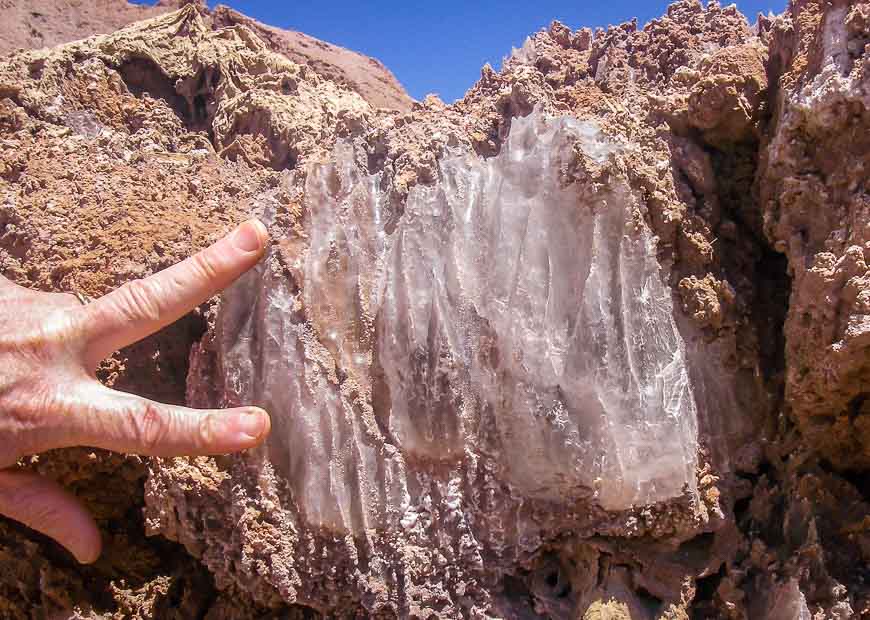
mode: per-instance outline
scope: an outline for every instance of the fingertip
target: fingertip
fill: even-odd
[[[269,414],[263,409],[256,407],[246,407],[240,413],[239,429],[245,437],[245,439],[255,445],[261,443],[268,435],[271,429],[271,420]]]
[[[212,454],[230,453],[255,447],[263,442],[270,431],[271,423],[269,415],[262,409],[255,407],[247,407],[236,409],[220,411],[209,414],[206,423],[206,429],[203,434],[206,452]]]
[[[262,253],[265,249],[269,237],[268,232],[265,226],[259,219],[254,218],[240,224],[232,234],[232,243],[238,249],[246,253]]]
[[[102,538],[99,528],[90,513],[76,500],[73,509],[68,516],[68,527],[56,538],[75,558],[81,564],[86,565],[95,563],[99,558],[102,552]]]
[[[269,413],[263,409],[259,408],[255,408],[264,419],[264,427],[260,437],[260,441],[264,440],[268,437],[271,432],[271,417]]]
[[[28,471],[7,471],[0,471],[0,513],[57,541],[80,563],[87,564],[95,562],[101,554],[102,544],[100,532],[93,518],[84,506],[70,493],[53,481]]]
[[[95,563],[101,555],[102,551],[102,542],[101,535],[95,524],[91,521],[91,532],[84,535],[81,544],[76,545],[76,549],[69,549],[79,563],[85,565],[89,565]]]

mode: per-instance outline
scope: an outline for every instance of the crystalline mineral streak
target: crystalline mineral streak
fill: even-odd
[[[672,296],[656,257],[656,244],[629,188],[614,168],[605,184],[576,181],[566,172],[579,157],[605,167],[618,149],[592,124],[567,118],[547,119],[537,112],[515,122],[499,156],[485,160],[469,152],[443,157],[437,184],[413,188],[402,214],[391,212],[378,175],[361,174],[347,145],[338,147],[332,163],[312,169],[305,188],[310,248],[296,259],[299,284],[274,267],[248,277],[226,296],[220,332],[225,376],[240,400],[257,402],[272,411],[274,427],[267,450],[274,470],[289,483],[299,511],[312,526],[356,532],[414,522],[421,502],[421,477],[441,470],[445,483],[465,461],[483,456],[497,463],[496,476],[520,498],[566,502],[587,498],[610,510],[667,500],[694,488],[694,467],[698,448],[696,398],[686,365],[686,347],[675,323]]]

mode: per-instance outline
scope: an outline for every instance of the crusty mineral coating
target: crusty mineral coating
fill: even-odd
[[[765,233],[772,244],[787,257],[792,283],[788,315],[785,326],[785,413],[796,426],[774,448],[771,457],[779,466],[759,480],[750,508],[750,526],[765,523],[751,553],[735,570],[735,575],[748,573],[751,578],[742,580],[746,591],[759,593],[746,602],[751,614],[773,608],[780,598],[799,610],[806,604],[811,616],[822,610],[827,617],[860,617],[870,612],[870,590],[857,576],[870,557],[866,471],[870,442],[863,399],[868,385],[866,313],[862,300],[866,295],[867,194],[868,166],[868,59],[867,2],[815,3],[793,2],[790,12],[769,24],[770,56],[774,69],[782,75],[771,109],[774,115],[761,154],[758,180]],[[776,514],[783,517],[772,526]]]
[[[565,169],[594,188],[608,188],[613,175],[622,175],[646,197],[653,186],[661,197],[639,211],[660,235],[659,255],[674,285],[685,275],[682,294],[696,324],[684,320],[687,334],[709,329],[708,337],[693,336],[694,379],[711,398],[705,403],[702,439],[709,446],[702,488],[693,509],[678,504],[623,514],[598,513],[586,502],[578,513],[556,502],[545,509],[528,501],[517,516],[504,492],[498,465],[481,458],[482,477],[466,464],[444,474],[433,464],[412,495],[433,496],[401,519],[421,533],[385,536],[383,519],[370,502],[400,508],[401,500],[376,499],[404,479],[404,466],[367,469],[368,433],[377,435],[386,402],[368,402],[369,380],[359,381],[357,366],[369,370],[372,352],[355,340],[372,328],[352,323],[369,296],[356,292],[380,267],[350,268],[355,252],[323,245],[325,265],[338,288],[312,275],[306,248],[317,240],[318,205],[331,199],[307,186],[302,230],[284,240],[262,274],[229,294],[214,342],[198,350],[188,386],[199,405],[261,398],[276,411],[276,433],[270,451],[232,466],[236,502],[230,505],[173,491],[178,479],[162,466],[150,479],[150,524],[199,551],[217,578],[245,584],[264,603],[280,598],[338,612],[345,605],[363,604],[370,612],[448,609],[447,615],[499,608],[509,614],[510,604],[500,601],[498,576],[509,570],[500,554],[527,556],[532,564],[555,532],[573,528],[586,535],[654,536],[675,541],[724,523],[723,501],[734,501],[728,486],[734,469],[753,468],[761,450],[752,441],[758,422],[743,413],[752,405],[765,412],[766,402],[759,389],[753,325],[734,321],[751,301],[752,282],[739,282],[745,301],[733,285],[710,274],[710,268],[722,259],[712,247],[712,232],[703,219],[687,223],[684,212],[697,209],[717,226],[721,217],[713,166],[704,151],[687,137],[667,136],[680,146],[674,157],[708,202],[688,204],[673,183],[665,142],[623,102],[634,98],[648,109],[648,97],[631,89],[593,115],[613,140],[630,143],[625,160],[612,172],[591,168]],[[489,157],[502,150],[514,116],[529,114],[536,105],[547,115],[567,109],[545,77],[554,64],[544,54],[575,56],[576,50],[561,48],[544,32],[529,42],[500,75],[485,68],[482,80],[463,102],[449,108],[431,98],[408,115],[373,120],[373,130],[351,139],[351,154],[333,156],[336,177],[349,194],[350,226],[341,239],[373,239],[366,228],[373,199],[384,212],[384,227],[401,226],[420,183],[429,187],[444,175],[439,164],[452,150],[472,148]],[[312,407],[321,398],[332,433],[310,431],[287,407]],[[270,335],[244,335],[264,317],[273,312],[287,324]],[[475,505],[478,485],[485,486],[491,507],[458,510],[455,525],[442,529],[454,506]],[[654,586],[661,598],[679,606],[683,593],[680,579]],[[329,543],[328,531],[343,532],[353,520],[351,530],[368,532],[359,542]],[[297,551],[309,544],[340,569],[327,575],[319,564]],[[246,551],[266,542],[273,561],[261,567]],[[722,389],[736,373],[743,373],[742,394],[721,398]],[[305,350],[294,368],[280,366],[282,347]],[[700,373],[706,357],[720,360],[720,371],[712,376]],[[388,463],[416,456],[401,451],[384,453]],[[457,541],[458,548],[432,549],[435,539]],[[513,526],[528,532],[520,545],[510,540]],[[284,437],[307,437],[305,447],[294,448]],[[251,517],[270,513],[276,524],[255,523]],[[456,450],[446,436],[438,443],[438,450]],[[203,531],[205,523],[226,523],[226,529]],[[447,576],[438,568],[443,561],[456,567]],[[321,369],[322,378],[301,362],[305,359]],[[345,410],[358,420],[344,428]],[[742,16],[732,16],[743,32],[747,32]],[[312,530],[312,523],[327,527],[321,535]],[[384,567],[400,571],[401,584]],[[259,297],[254,317],[245,314]],[[714,416],[714,403],[729,413]],[[442,459],[426,452],[414,458]],[[261,276],[269,279],[262,289],[256,282]],[[289,493],[281,481],[289,473]],[[387,477],[375,485],[370,477]],[[459,486],[451,492],[451,475]]]
[[[307,66],[322,77],[358,93],[373,106],[399,111],[409,110],[413,101],[389,70],[377,60],[297,32],[270,27],[222,5],[209,10],[203,0],[159,0],[151,5],[135,3],[124,0],[91,0],[87,2],[70,2],[66,0],[6,0],[0,4],[0,56],[21,49],[51,47],[97,34],[107,34],[137,21],[168,13],[189,4],[195,6],[211,29],[243,25],[254,32],[268,48],[302,66]]]
[[[244,200],[277,184],[275,174],[217,158],[206,135],[188,133],[176,113],[159,99],[131,96],[119,74],[94,58],[75,64],[62,51],[57,58],[62,71],[50,59],[33,67],[45,66],[43,88],[54,96],[45,109],[27,102],[34,84],[14,78],[27,63],[3,63],[0,108],[0,212],[3,274],[22,285],[41,290],[76,291],[96,298],[133,278],[147,276],[181,260],[214,241],[247,216]],[[155,604],[161,588],[137,595],[142,584],[157,575],[173,579],[179,592],[202,589],[203,598],[194,600],[191,616],[211,604],[211,578],[176,546],[161,546],[145,539],[141,521],[142,487],[147,471],[142,459],[72,449],[38,458],[31,466],[75,490],[103,526],[104,557],[96,566],[82,570],[44,538],[26,539],[23,528],[4,522],[2,550],[5,568],[0,585],[1,617],[18,617],[33,612],[49,614],[78,605],[84,610],[95,606],[100,617],[115,611],[104,601],[140,600],[134,606]],[[110,385],[169,402],[184,403],[188,351],[206,327],[201,312],[105,361],[99,375]],[[14,102],[20,95],[25,106],[34,105],[31,115]]]
[[[347,145],[338,146],[330,164],[310,170],[305,188],[307,248],[291,234],[292,253],[280,252],[226,293],[216,320],[214,363],[201,363],[199,349],[188,384],[193,394],[215,393],[194,405],[256,402],[273,412],[273,428],[267,449],[254,460],[243,460],[227,484],[246,481],[247,493],[230,507],[187,498],[170,510],[161,501],[149,510],[154,526],[189,545],[204,544],[206,561],[216,575],[247,584],[252,577],[226,563],[236,545],[255,548],[264,538],[274,542],[271,565],[255,572],[287,600],[334,609],[329,590],[365,600],[374,586],[387,598],[370,609],[449,606],[464,614],[492,607],[490,586],[514,561],[567,528],[634,536],[676,526],[677,539],[707,524],[708,513],[689,511],[684,498],[696,503],[695,470],[698,449],[696,401],[705,404],[709,417],[740,417],[727,377],[705,383],[703,365],[716,364],[710,350],[695,356],[678,329],[649,231],[637,201],[614,162],[627,147],[604,139],[595,125],[534,114],[514,121],[508,143],[488,162],[462,149],[441,160],[437,184],[412,188],[402,214],[393,213],[379,175],[361,175]],[[344,570],[330,577],[297,550],[306,538]],[[631,507],[678,499],[640,522]],[[198,530],[202,519],[233,525],[234,532]],[[452,578],[416,565],[440,566],[440,558],[456,567]],[[276,205],[263,197],[261,218],[271,222]],[[248,517],[266,512],[270,518],[255,528]],[[151,484],[166,484],[163,472],[155,472]],[[398,550],[415,548],[413,563]]]
[[[870,257],[868,179],[870,175],[870,70],[866,53],[867,33],[864,17],[870,5],[863,3],[838,3],[821,12],[810,3],[797,3],[791,20],[779,19],[774,25],[775,42],[790,36],[797,41],[775,104],[775,127],[763,152],[762,203],[766,236],[787,257],[794,282],[786,327],[787,359],[786,392],[789,408],[806,436],[840,469],[870,466],[870,418],[866,409],[868,364],[867,347],[870,342],[870,273],[866,264]]]
[[[234,617],[263,605],[302,604],[332,618],[351,615],[543,617],[770,617],[784,609],[843,618],[870,612],[870,597],[858,569],[870,561],[865,476],[863,300],[867,145],[867,2],[796,1],[784,17],[760,19],[756,31],[734,8],[683,0],[642,29],[631,23],[595,33],[554,25],[533,37],[497,72],[488,67],[464,99],[449,107],[432,97],[401,114],[377,112],[352,93],[269,53],[244,26],[214,33],[205,13],[190,7],[121,32],[48,51],[15,54],[0,64],[0,198],[3,202],[0,263],[4,274],[27,286],[100,294],[125,281],[161,269],[208,243],[250,213],[275,215],[273,256],[241,288],[266,275],[286,288],[287,316],[341,398],[361,406],[367,402],[306,314],[305,257],[311,242],[310,170],[331,159],[336,140],[342,140],[360,179],[376,176],[385,209],[401,216],[410,198],[442,181],[441,163],[455,150],[490,159],[500,153],[516,119],[537,112],[550,118],[566,115],[597,123],[609,142],[632,145],[611,171],[569,165],[564,174],[606,189],[616,174],[638,195],[639,214],[657,237],[657,260],[674,296],[675,318],[703,394],[729,394],[721,386],[736,385],[735,402],[716,402],[737,414],[723,418],[709,403],[700,403],[695,495],[614,514],[592,504],[522,502],[505,492],[495,463],[480,457],[473,472],[431,464],[414,479],[415,493],[433,498],[413,512],[412,536],[396,537],[371,527],[355,538],[312,528],[285,511],[295,492],[262,451],[234,458],[152,461],[145,494],[149,529],[180,542],[213,576],[198,571],[190,558],[175,572],[182,549],[158,538],[145,542],[135,512],[143,501],[104,481],[117,466],[140,491],[145,468],[140,460],[71,450],[39,458],[30,465],[71,485],[97,513],[108,534],[107,561],[78,570],[49,543],[1,522],[0,551],[15,569],[0,575],[0,609],[11,616],[77,608],[80,615],[166,614],[166,600],[183,600],[189,613]],[[193,316],[105,363],[100,376],[116,385],[172,401],[217,402],[228,394],[223,357],[230,305]],[[361,422],[387,405],[353,410]],[[183,381],[191,348],[190,381]]]
[[[235,25],[244,25],[255,33],[271,50],[288,58],[299,65],[308,66],[320,76],[359,94],[373,107],[405,112],[413,105],[413,100],[405,91],[390,71],[377,60],[297,32],[283,30],[265,25],[225,6],[217,5],[209,18],[214,28]]]

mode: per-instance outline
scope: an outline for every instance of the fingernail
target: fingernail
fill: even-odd
[[[263,438],[270,428],[270,419],[267,413],[261,409],[257,408],[251,408],[242,412],[238,415],[237,426],[238,432],[246,436],[252,441],[258,441]]]
[[[85,565],[89,565],[95,563],[99,559],[100,555],[100,549],[88,549],[86,550],[81,550],[74,554],[77,561],[81,564]]]
[[[257,252],[262,250],[268,237],[268,232],[263,224],[258,219],[252,219],[245,222],[238,227],[233,234],[232,241],[234,246],[245,252]]]
[[[85,530],[84,535],[85,540],[78,539],[75,549],[68,547],[76,559],[81,564],[86,565],[95,563],[100,557],[102,549],[102,543],[100,534],[95,525],[91,524],[93,531],[89,532],[87,527]]]

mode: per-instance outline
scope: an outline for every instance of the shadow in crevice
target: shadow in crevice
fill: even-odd
[[[706,577],[701,578],[696,581],[696,592],[694,601],[692,607],[691,616],[692,620],[704,620],[721,617],[721,613],[715,601],[720,584],[726,575],[726,566],[724,562],[718,571]]]
[[[146,96],[164,101],[180,120],[187,130],[193,132],[206,132],[213,143],[212,124],[215,109],[214,92],[220,79],[220,71],[207,68],[201,70],[193,77],[175,82],[151,59],[143,57],[134,57],[121,64],[117,70],[130,93],[139,98]]]
[[[709,157],[717,183],[716,192],[719,202],[720,215],[715,229],[724,273],[730,282],[739,283],[747,278],[752,282],[752,295],[747,298],[750,321],[756,333],[760,371],[770,398],[767,408],[769,417],[780,409],[784,396],[785,348],[784,327],[789,307],[791,286],[787,258],[773,249],[763,230],[763,213],[759,198],[757,174],[761,144],[758,139],[750,139],[739,143],[710,145],[701,144]]]

